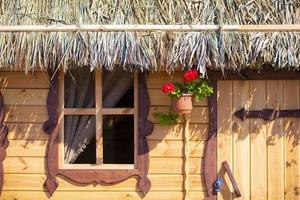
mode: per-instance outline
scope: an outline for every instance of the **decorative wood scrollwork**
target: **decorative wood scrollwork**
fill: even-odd
[[[146,195],[150,189],[151,183],[148,177],[147,177],[149,165],[149,156],[148,154],[149,150],[146,136],[152,133],[153,129],[153,124],[148,119],[149,108],[150,102],[147,89],[146,81],[147,73],[139,73],[139,104],[138,108],[139,112],[138,143],[138,149],[137,168],[133,169],[60,169],[58,162],[58,144],[59,146],[58,138],[59,134],[57,122],[58,122],[58,75],[53,75],[52,71],[49,71],[49,77],[54,77],[51,81],[51,85],[48,96],[47,105],[49,116],[49,120],[46,121],[43,127],[46,133],[50,134],[50,138],[48,142],[47,151],[47,170],[48,172],[47,179],[44,184],[51,196],[59,186],[55,176],[59,175],[63,177],[82,184],[89,184],[93,183],[102,184],[114,184],[125,180],[133,176],[137,177],[138,181],[136,187],[138,191],[142,192],[143,195]]]
[[[272,121],[276,119],[277,118],[289,118],[287,117],[294,118],[300,118],[300,109],[290,110],[283,110],[267,109],[251,111],[244,109],[246,108],[241,108],[241,109],[235,112],[234,115],[243,121],[248,118],[260,118],[265,120],[266,121]]]
[[[216,200],[217,198],[216,194],[214,191],[214,183],[217,178],[217,168],[216,164],[217,158],[217,81],[213,81],[212,80],[211,85],[213,88],[214,93],[210,96],[208,97],[209,111],[209,132],[208,139],[206,147],[204,163],[204,174],[205,184],[207,191],[208,197],[204,198],[207,200]]]
[[[4,108],[4,103],[3,98],[1,92],[0,93],[0,194],[1,196],[3,186],[4,174],[3,162],[6,156],[6,148],[8,147],[9,143],[8,139],[7,138],[8,132],[8,128],[3,124],[4,120],[5,109]]]

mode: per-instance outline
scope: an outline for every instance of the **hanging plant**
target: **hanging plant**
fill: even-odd
[[[162,88],[162,92],[167,94],[171,97],[172,103],[172,112],[179,113],[183,113],[183,114],[192,112],[193,107],[193,99],[200,101],[209,96],[213,93],[213,88],[208,84],[207,80],[203,79],[199,74],[197,70],[191,69],[184,73],[183,78],[183,83],[175,82],[171,82],[163,84]],[[163,119],[164,122],[169,116],[175,116],[167,113],[161,113],[160,111],[158,115],[156,111],[156,115],[154,112],[154,117],[158,119],[159,123]],[[175,123],[171,124],[175,124],[178,122],[179,114],[176,120],[169,120]],[[163,125],[166,123],[160,123]]]

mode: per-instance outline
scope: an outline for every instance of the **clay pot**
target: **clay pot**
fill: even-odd
[[[193,99],[192,95],[188,94],[181,94],[183,95],[178,98],[172,98],[172,107],[173,111],[184,114],[191,113],[193,108]]]

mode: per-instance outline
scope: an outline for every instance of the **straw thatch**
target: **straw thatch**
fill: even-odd
[[[104,67],[111,70],[116,66],[123,67],[134,66],[143,69],[155,70],[162,66],[169,70],[179,67],[201,66],[222,69],[234,69],[239,70],[246,67],[254,67],[259,66],[263,63],[270,63],[276,68],[300,68],[300,33],[225,33],[221,31],[215,32],[193,32],[183,33],[141,32],[137,33],[125,32],[77,32],[43,33],[39,32],[25,33],[0,33],[0,67],[24,68],[29,69],[36,67],[52,67],[63,66],[67,68],[72,61],[80,65],[88,65],[92,67]],[[14,25],[87,24],[234,24],[295,24],[300,23],[300,0],[295,0],[0,0],[0,25]]]

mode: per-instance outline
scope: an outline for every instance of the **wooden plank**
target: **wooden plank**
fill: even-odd
[[[47,141],[31,140],[11,140],[9,148],[7,150],[7,156],[21,156],[40,157],[44,157],[46,149]],[[183,157],[182,149],[183,147],[183,141],[149,141],[150,157]],[[205,141],[191,141],[190,144],[191,147],[190,154],[191,157],[196,157],[198,158],[203,157],[203,153],[205,144]]]
[[[48,89],[1,89],[2,94],[3,94],[5,105],[6,106],[16,105],[16,106],[20,105],[27,106],[35,105],[33,106],[46,106],[48,91]]]
[[[10,140],[10,144],[6,151],[7,151],[7,156],[19,157],[22,156],[41,157],[45,157],[46,148],[47,144],[47,141],[43,140]]]
[[[158,124],[154,124],[154,129],[152,133],[146,138],[149,140],[182,140],[183,126],[182,124],[175,125],[171,126],[162,126]],[[208,124],[190,124],[190,140],[194,141],[198,141],[207,140],[208,132]]]
[[[165,71],[162,71],[158,72],[153,72],[148,74],[147,83],[147,87],[151,89],[161,89],[162,85],[165,83],[174,81],[181,82],[182,80],[183,73],[182,72],[168,73]]]
[[[100,191],[135,191],[136,185],[136,178],[134,177],[128,179],[122,182],[116,184],[110,185],[103,185],[83,184],[75,183],[71,181],[62,179],[63,178],[57,178],[59,185],[56,191],[89,191],[93,192]],[[15,191],[19,190],[40,191],[44,190],[42,182],[43,183],[46,178],[45,174],[5,174],[5,183],[2,191]],[[148,176],[151,181],[151,191],[182,191],[182,187],[183,175],[150,175]],[[204,191],[203,182],[203,176],[197,175],[190,175],[190,191]]]
[[[283,119],[278,118],[271,122],[268,122],[267,131],[267,140],[268,164],[267,163],[268,169],[268,199],[273,199],[284,200],[284,142],[283,137],[284,139],[283,124]],[[267,106],[268,108],[281,110],[283,107],[283,81],[267,81],[267,87],[268,101]]]
[[[11,140],[48,140],[49,136],[43,131],[43,123],[6,123],[5,125],[7,126],[9,130],[8,139]]]
[[[209,111],[208,107],[194,107],[193,111],[192,112],[191,119],[191,123],[208,123],[209,121]],[[169,107],[165,107],[159,106],[161,107],[150,107],[149,116],[148,114],[148,119],[154,123],[158,123],[158,121],[154,118],[153,113],[158,111],[161,112],[167,112],[169,111]],[[181,115],[179,123],[183,123],[183,119]]]
[[[45,168],[43,167],[45,162],[46,158],[42,157],[7,157],[4,161],[4,170],[6,174],[46,174]],[[182,158],[151,158],[149,165],[149,174],[182,174],[182,170],[183,160]],[[197,175],[202,174],[203,169],[202,164],[203,166],[203,158],[190,158],[190,174]]]
[[[150,105],[155,106],[170,106],[171,104],[171,98],[166,94],[162,93],[161,89],[150,89],[149,87],[148,91],[150,100]],[[208,106],[208,102],[206,97],[204,100],[198,102],[194,100],[194,106]]]
[[[5,109],[6,113],[5,122],[25,122],[40,123],[45,122],[48,118],[48,116],[47,111],[45,106],[7,106]],[[208,107],[195,107],[192,113],[191,123],[208,123],[209,119],[208,111]],[[154,123],[158,123],[158,121],[154,118],[153,113],[157,111],[163,112],[167,112],[169,108],[167,107],[151,107],[150,110],[148,118]],[[181,123],[183,122],[181,117]]]
[[[6,115],[4,121],[6,123],[10,123],[14,122],[18,123],[22,122],[26,123],[27,122],[37,123],[41,123],[45,122],[48,118],[48,116],[46,106],[6,106],[5,109]]]
[[[64,115],[95,115],[96,113],[96,109],[94,108],[64,108]]]
[[[300,155],[299,141],[300,139],[300,119],[292,118],[287,118],[283,120],[285,147],[285,161],[284,159],[285,167],[285,175],[284,173],[285,181],[284,187],[285,195],[285,200],[299,200],[300,198],[298,189],[300,188],[300,163],[299,165]],[[284,104],[283,109],[294,109],[300,107],[300,102],[299,96],[300,92],[299,81],[284,81]]]
[[[22,89],[20,88],[29,89],[33,89],[33,88],[37,89],[37,88],[41,89],[45,89],[49,88],[48,72],[44,71],[40,71],[32,73],[25,74],[25,72],[18,72],[14,71],[10,72],[5,72],[1,71],[0,74],[0,88],[13,88]]]
[[[183,199],[183,193],[179,191],[150,191],[144,198],[134,191],[96,191],[92,192],[88,191],[56,191],[51,198],[51,200],[60,200],[64,199],[77,200],[89,199],[90,200],[137,200],[154,200],[158,199],[171,200]],[[4,191],[1,196],[3,200],[34,200],[32,199],[41,200],[48,200],[49,198],[45,192],[41,191]],[[192,191],[190,194],[191,199],[194,200],[200,199],[204,199],[205,195],[205,192],[197,191]]]
[[[183,146],[183,142],[181,141],[149,141],[150,157],[183,157],[183,151],[182,153]],[[205,142],[201,141],[191,141],[190,144],[190,157],[203,157],[204,155],[204,150]]]
[[[238,185],[242,193],[242,199],[246,200],[250,200],[250,145],[249,124],[249,120],[243,121],[235,117],[232,118],[234,122],[232,127],[233,137],[234,152],[233,153],[233,166],[234,170],[233,174],[238,183]],[[249,108],[249,81],[233,81],[233,108],[234,112],[244,107]]]
[[[229,164],[232,170],[234,170],[232,166],[232,155],[233,151],[232,146],[232,134],[231,130],[232,124],[232,95],[233,97],[232,90],[232,81],[219,81],[218,84],[218,92],[217,90],[218,98],[218,105],[219,105],[217,109],[218,113],[217,119],[218,125],[218,135],[217,142],[218,150],[217,161],[218,171],[219,177],[224,177],[225,181],[222,192],[218,194],[218,199],[221,200],[221,199],[228,200],[232,199],[232,192],[233,190],[229,179],[225,174],[225,169],[220,166],[222,166],[222,162],[226,160]]]
[[[249,119],[250,126],[250,130],[251,138],[250,136],[251,144],[251,186],[250,184],[251,192],[251,199],[263,200],[267,200],[267,179],[268,181],[267,174],[267,149],[266,145],[267,133],[267,127],[266,123],[261,119]],[[267,107],[266,101],[267,97],[266,92],[266,81],[250,81],[250,110],[260,110]]]
[[[135,113],[135,109],[133,108],[102,108],[102,114],[105,115],[134,115]]]

